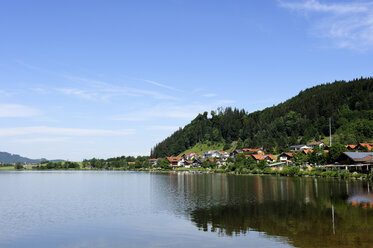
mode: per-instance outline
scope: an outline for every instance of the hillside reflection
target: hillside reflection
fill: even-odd
[[[229,236],[244,235],[248,232],[254,231],[263,233],[269,237],[279,237],[286,242],[296,247],[372,247],[373,241],[373,197],[371,185],[361,182],[353,182],[308,178],[295,178],[244,176],[174,174],[169,176],[169,185],[174,189],[171,193],[173,199],[178,201],[177,207],[179,211],[183,211],[197,227],[201,231],[215,232],[219,235]],[[180,205],[187,206],[184,210]]]

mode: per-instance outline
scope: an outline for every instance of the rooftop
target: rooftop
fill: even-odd
[[[343,153],[352,159],[362,159],[368,156],[373,156],[373,152],[345,152]]]

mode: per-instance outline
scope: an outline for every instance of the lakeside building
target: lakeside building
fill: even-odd
[[[357,146],[358,145],[345,145],[346,148],[351,151],[354,151]]]
[[[321,148],[326,146],[325,145],[323,142],[319,141],[313,141],[315,142],[311,142],[306,145],[311,148],[312,149],[313,149],[318,146],[319,147]]]
[[[245,152],[249,152],[264,155],[262,154],[266,154],[265,153],[263,148],[254,149],[248,148],[243,148],[242,150],[245,154]]]
[[[356,145],[348,144],[350,145],[345,145],[346,148],[350,151],[359,151],[364,150],[373,151],[373,143],[369,142],[367,143],[359,143]]]
[[[255,154],[264,155],[265,153],[263,148],[254,149],[250,148],[244,148],[242,149],[237,149],[231,152],[229,156],[232,158],[235,158],[237,154],[246,153],[250,153]]]
[[[201,158],[220,158],[222,156],[220,152],[215,150],[210,150],[212,151],[208,151],[204,153],[202,153]]]
[[[170,164],[171,167],[179,167],[184,166],[184,161],[183,157],[168,157],[166,158]]]
[[[329,167],[337,167],[344,168],[349,171],[368,172],[368,173],[372,170],[373,166],[373,152],[343,152],[337,159],[337,163],[336,165],[332,165]]]
[[[187,154],[183,154],[182,156],[184,159],[185,160],[193,160],[201,156],[202,155],[200,155],[196,153],[185,153]]]
[[[149,159],[149,162],[151,166],[156,166],[158,162],[158,159]]]
[[[271,163],[275,161],[274,157],[272,156],[274,155],[267,155],[255,154],[250,155],[254,158],[254,160],[258,162],[262,160],[266,160],[269,163]]]
[[[363,150],[367,149],[368,151],[372,151],[373,145],[373,143],[359,143],[355,148],[355,150]]]
[[[280,154],[279,157],[280,162],[290,162],[293,157],[293,153],[286,153],[284,152]]]
[[[311,150],[312,148],[306,145],[302,144],[300,145],[296,145],[290,146],[290,150],[294,151],[297,152],[295,151],[307,150]]]
[[[311,147],[317,148],[318,146],[324,149],[319,152],[329,153],[328,147],[321,142],[312,142],[307,145],[301,145],[291,146],[293,151],[289,152],[284,152],[278,155],[278,157],[270,154],[265,154],[263,148],[258,148],[254,149],[250,148],[237,149],[229,153],[225,151],[210,150],[201,154],[195,153],[186,153],[181,156],[175,157],[168,157],[166,158],[169,163],[170,167],[177,168],[175,167],[194,168],[201,167],[202,163],[215,163],[219,167],[226,166],[230,158],[232,158],[232,163],[238,154],[244,154],[247,159],[251,157],[257,162],[265,160],[270,164],[267,166],[276,166],[293,164],[294,156],[298,151],[306,155],[315,152]],[[342,168],[351,165],[355,168],[368,165],[364,172],[368,171],[373,163],[373,157],[372,152],[358,152],[362,150],[372,149],[373,143],[360,143],[356,145],[346,145],[346,148],[350,151],[356,151],[354,152],[344,152],[335,164],[326,165],[330,167]],[[154,167],[157,163],[157,159],[149,159],[149,161]],[[276,164],[276,157],[278,162]]]
[[[373,163],[373,152],[344,152],[338,157],[337,162],[340,164],[348,165],[359,164],[365,164],[372,165]]]
[[[250,158],[250,157],[254,159],[257,162],[264,160],[265,160],[269,163],[271,163],[275,161],[274,157],[273,155],[254,154],[250,154],[252,155],[245,155],[246,158]]]

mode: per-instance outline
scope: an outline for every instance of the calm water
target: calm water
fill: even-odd
[[[168,174],[117,172],[51,172],[0,172],[0,247],[138,247],[332,247],[373,247],[373,188],[371,184],[355,181],[350,182],[324,179],[196,174]]]

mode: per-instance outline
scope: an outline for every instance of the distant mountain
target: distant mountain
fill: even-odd
[[[319,85],[302,91],[296,96],[275,106],[251,113],[238,109],[226,108],[200,114],[186,126],[180,129],[154,147],[151,151],[151,157],[156,158],[180,154],[194,147],[199,143],[206,144],[225,143],[223,150],[229,150],[235,143],[237,148],[248,147],[256,148],[263,147],[268,151],[276,153],[287,150],[290,145],[302,144],[312,141],[326,140],[329,133],[329,117],[332,121],[333,141],[348,144],[354,144],[361,142],[373,140],[373,78],[360,78],[349,82],[339,81]]]
[[[0,152],[0,162],[5,163],[18,163],[16,162],[25,163],[30,163],[28,164],[35,163],[39,163],[43,161],[48,161],[44,158],[38,159],[32,159],[20,156],[21,155],[6,153],[8,152]],[[65,161],[63,160],[48,160],[49,161],[57,162],[58,161]]]

